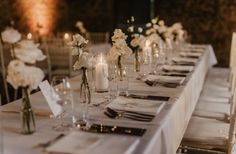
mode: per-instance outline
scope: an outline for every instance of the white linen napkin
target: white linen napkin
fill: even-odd
[[[181,51],[180,56],[185,57],[199,57],[203,54],[200,52],[182,52]]]
[[[189,72],[193,71],[194,67],[192,66],[184,66],[170,65],[165,65],[161,68],[164,70],[171,71],[188,71]]]
[[[179,85],[183,83],[185,79],[185,77],[171,76],[154,75],[153,75],[149,75],[145,77],[145,81],[147,81],[147,80],[152,82],[167,83],[179,84]]]
[[[179,57],[176,57],[172,58],[172,61],[176,63],[193,63],[193,64],[197,63],[198,59],[192,58]]]
[[[78,131],[73,131],[69,133],[69,134],[46,149],[47,152],[61,153],[76,154],[92,154],[90,153],[99,154],[109,153],[116,154],[122,154],[120,153],[128,154],[132,153],[135,148],[139,142],[139,137],[120,135],[109,135],[90,133]]]
[[[159,101],[155,100],[136,99],[132,98],[120,97],[118,97],[115,99],[109,104],[105,107],[109,107],[116,110],[132,111],[142,113],[153,115],[155,115],[159,113],[163,107],[164,106],[164,102]]]

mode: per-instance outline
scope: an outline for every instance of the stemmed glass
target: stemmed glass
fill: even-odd
[[[54,129],[58,131],[64,131],[69,129],[72,125],[72,117],[70,112],[72,111],[72,106],[71,102],[72,96],[71,86],[67,76],[54,76],[52,79],[51,85],[52,89],[51,90],[51,94],[53,99],[56,100],[57,104],[61,106],[62,110],[56,117],[56,118],[60,119],[60,125],[55,126]]]

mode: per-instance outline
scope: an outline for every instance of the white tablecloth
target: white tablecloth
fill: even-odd
[[[120,125],[147,128],[147,132],[141,137],[138,146],[130,153],[137,154],[141,153],[150,154],[154,153],[159,154],[174,154],[176,151],[180,143],[191,116],[196,104],[201,91],[208,68],[216,63],[216,60],[211,46],[205,46],[205,51],[195,67],[194,71],[188,75],[184,84],[176,88],[156,87],[150,87],[141,82],[134,81],[130,81],[129,86],[129,90],[142,90],[159,95],[170,96],[170,100],[166,103],[164,107],[152,122],[148,123],[129,120],[112,120],[106,117],[103,113],[103,109],[99,107],[92,107],[90,110],[90,115],[91,121]],[[20,118],[19,114],[1,112],[0,116],[4,116],[4,121],[2,130],[4,139],[4,154],[16,154],[20,153],[29,154],[37,154],[42,153],[42,149],[37,148],[33,148],[36,144],[50,140],[59,134],[59,133],[52,130],[52,126],[55,125],[55,120],[51,118],[39,116],[36,116],[36,132],[32,135],[22,135],[19,133],[20,127]],[[31,95],[31,102],[36,111],[41,111],[48,112],[49,110],[44,98],[40,92]],[[15,102],[4,106],[0,108],[2,110],[20,110],[20,100]],[[102,93],[93,94],[93,103],[101,102],[106,94]],[[71,80],[75,82],[74,86],[79,86],[80,79],[78,77]],[[109,149],[103,149],[104,153],[109,153]],[[119,146],[118,144],[113,146]]]

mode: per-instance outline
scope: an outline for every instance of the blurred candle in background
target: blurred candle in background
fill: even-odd
[[[64,37],[65,40],[69,40],[70,36],[67,32],[66,34],[65,32]]]
[[[27,35],[27,39],[31,40],[33,36],[31,35],[33,34],[29,33]]]

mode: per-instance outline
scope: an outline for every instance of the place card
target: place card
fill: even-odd
[[[48,104],[52,112],[55,117],[59,115],[62,111],[62,107],[58,104],[57,105],[57,100],[60,99],[55,97],[55,98],[52,97],[53,95],[56,96],[55,92],[53,91],[53,88],[52,88],[47,80],[44,81],[39,84],[39,87]],[[54,94],[52,93],[54,92]]]
[[[76,154],[86,154],[91,153],[102,154],[107,153],[108,150],[110,152],[108,153],[117,154],[121,154],[121,153],[125,154],[129,154],[133,152],[137,145],[140,141],[138,137],[121,135],[106,135],[93,133],[89,133],[80,131],[72,131],[66,136],[61,139],[46,149],[47,152],[61,153]]]

